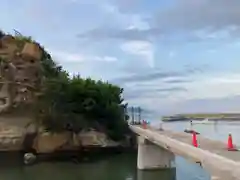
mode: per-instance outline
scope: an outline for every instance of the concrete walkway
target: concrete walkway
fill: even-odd
[[[179,155],[193,162],[197,162],[201,164],[204,169],[210,173],[212,177],[216,176],[220,180],[240,180],[240,151],[227,151],[227,136],[225,143],[220,141],[210,139],[197,135],[199,146],[198,148],[192,146],[192,135],[184,132],[175,132],[167,130],[160,131],[151,127],[147,127],[147,129],[143,129],[142,126],[130,126],[133,132],[147,139],[153,143],[164,148],[169,151],[173,152],[174,154]]]
[[[221,141],[213,140],[200,136],[202,135],[197,135],[197,139],[199,147],[198,148],[202,149],[221,156],[234,161],[237,163],[240,163],[240,151],[228,151],[227,148],[227,138],[226,136],[226,141],[225,143]],[[182,142],[187,144],[192,145],[192,134],[182,133],[173,132],[168,130],[160,131],[152,129],[152,130],[161,134]],[[214,174],[212,179],[220,180],[224,180],[226,178],[221,178],[226,176],[225,172],[224,171],[222,172],[217,172]],[[233,178],[232,178],[230,179],[235,179]]]
[[[240,151],[228,151],[227,148],[227,138],[229,137],[226,137],[226,142],[219,141],[215,140],[212,140],[208,138],[206,138],[200,135],[197,135],[197,139],[200,150],[201,149],[209,151],[212,153],[217,154],[221,156],[225,157],[234,161],[239,161],[240,164]],[[161,131],[151,128],[152,130],[161,134],[182,142],[187,144],[192,145],[192,135],[187,133],[175,132],[167,130]]]

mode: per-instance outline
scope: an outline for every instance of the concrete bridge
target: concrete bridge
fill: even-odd
[[[161,131],[153,128],[152,127],[142,128],[142,126],[130,125],[131,130],[138,135],[138,154],[137,165],[139,170],[146,170],[166,168],[171,168],[174,163],[176,154],[197,163],[210,173],[212,180],[240,180],[240,151],[227,151],[226,144],[220,141],[212,140],[202,137],[198,135],[199,148],[192,146],[192,134],[183,133],[179,133],[166,130]]]

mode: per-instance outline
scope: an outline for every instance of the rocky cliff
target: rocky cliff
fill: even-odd
[[[29,43],[27,42],[23,43],[23,41],[19,39],[9,35],[4,35],[0,40],[0,76],[1,80],[0,85],[0,113],[4,113],[9,111],[9,110],[13,111],[18,108],[26,106],[34,102],[34,100],[39,92],[39,87],[41,84],[41,61],[42,52],[39,45],[35,43]]]
[[[31,149],[39,153],[50,153],[59,150],[76,150],[83,146],[96,146],[100,147],[113,146],[118,146],[119,144],[107,138],[107,136],[103,133],[97,132],[93,130],[81,132],[77,134],[73,134],[69,132],[59,133],[54,133],[46,132],[40,128],[33,124],[34,120],[32,112],[33,112],[32,106],[41,92],[43,78],[43,69],[41,59],[43,52],[40,46],[36,43],[25,41],[18,37],[14,37],[10,35],[1,35],[0,38],[0,151],[15,151],[27,149]]]
[[[69,132],[55,133],[45,132],[42,128],[38,128],[36,132],[35,127],[28,128],[24,128],[17,126],[10,125],[6,123],[0,123],[0,151],[22,151],[27,150],[24,144],[24,140],[25,142],[27,137],[28,136],[34,133],[32,140],[28,148],[38,153],[52,153],[56,151],[77,150],[81,149],[83,147],[115,147],[120,146],[120,143],[115,142],[111,140],[103,133],[92,130],[88,131],[83,131],[77,134],[73,134]]]

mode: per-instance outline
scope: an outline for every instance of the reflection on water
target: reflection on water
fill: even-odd
[[[218,133],[218,125],[216,124],[213,125],[214,131],[216,133]]]
[[[138,171],[137,174],[137,180],[175,180],[176,178],[176,170],[174,167],[173,169],[165,170],[149,171]]]
[[[1,180],[59,180],[175,180],[175,169],[170,170],[152,171],[138,171],[136,168],[136,154],[120,154],[106,159],[100,160],[96,162],[76,164],[72,163],[61,162],[41,163],[31,166],[23,166],[19,163],[16,163],[16,159],[12,160],[5,156],[1,158],[0,168]]]

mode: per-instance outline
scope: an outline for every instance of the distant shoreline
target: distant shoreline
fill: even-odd
[[[220,113],[218,114],[179,114],[171,116],[166,116],[162,117],[162,121],[166,122],[181,121],[199,120],[209,119],[207,120],[212,121],[240,121],[240,115],[239,113],[235,114],[228,114]]]

